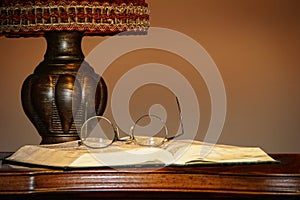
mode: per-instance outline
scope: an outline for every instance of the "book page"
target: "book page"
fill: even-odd
[[[241,147],[228,145],[224,145],[216,144],[216,145],[195,141],[190,146],[186,148],[184,153],[180,156],[176,155],[178,159],[173,163],[176,165],[206,164],[237,163],[248,163],[269,162],[277,162],[272,158],[259,147]]]
[[[47,145],[26,145],[22,147],[16,152],[5,160],[42,166],[61,167],[65,168],[72,167],[95,167],[118,166],[147,165],[145,164],[164,164],[172,162],[173,160],[172,154],[161,148],[154,148],[144,147],[133,144],[128,144],[121,142],[116,142],[112,145],[106,148],[100,149],[91,149],[83,145],[78,145],[78,141],[64,143]]]

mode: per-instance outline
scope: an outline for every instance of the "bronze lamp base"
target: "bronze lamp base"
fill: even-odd
[[[91,66],[84,61],[84,56],[81,49],[81,44],[84,33],[76,31],[71,32],[65,31],[45,32],[45,36],[47,43],[47,50],[44,59],[36,68],[33,74],[28,77],[25,81],[22,88],[22,103],[24,111],[36,128],[42,139],[42,144],[58,143],[70,141],[79,139],[78,134],[78,129],[88,117],[95,115],[102,115],[105,109],[107,100],[107,90],[106,85],[103,79],[95,73]],[[77,73],[80,68],[84,68],[79,77]]]

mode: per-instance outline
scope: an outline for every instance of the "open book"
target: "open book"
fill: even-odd
[[[159,165],[182,166],[207,164],[262,163],[277,162],[261,149],[257,147],[241,147],[225,145],[214,145],[196,141],[179,140],[175,140],[165,144],[161,147],[157,148],[142,147],[134,144],[128,144],[121,142],[115,142],[112,146],[102,149],[90,149],[76,141],[58,144],[46,145],[27,145],[22,147],[12,155],[5,160],[9,162],[51,167],[64,168],[86,168],[97,167],[140,166]]]

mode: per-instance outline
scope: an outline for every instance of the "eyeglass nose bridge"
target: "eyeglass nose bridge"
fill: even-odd
[[[114,140],[113,141],[121,140],[120,139],[120,134],[118,126],[117,126],[112,123],[111,124],[112,128],[113,126],[114,134]]]

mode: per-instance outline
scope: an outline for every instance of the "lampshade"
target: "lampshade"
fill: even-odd
[[[84,35],[110,35],[125,31],[137,31],[142,32],[146,31],[149,26],[149,13],[148,4],[143,0],[0,0],[0,35],[11,37],[43,36],[45,32],[54,31],[77,31],[84,32]]]

